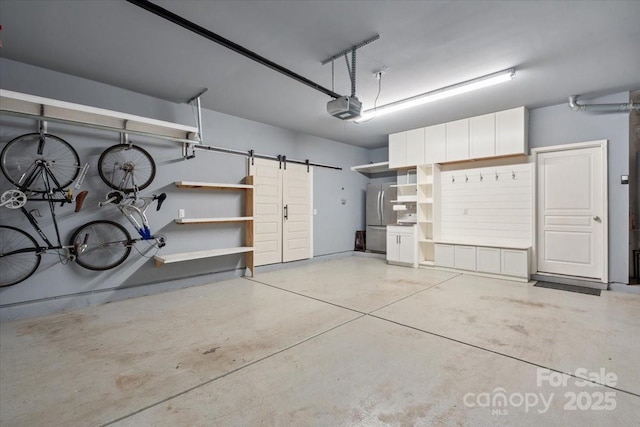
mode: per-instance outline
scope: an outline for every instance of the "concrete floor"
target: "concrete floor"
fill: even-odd
[[[0,324],[0,426],[150,425],[165,426],[304,426],[563,425],[640,425],[640,295],[605,292],[600,297],[534,287],[530,284],[482,278],[434,270],[388,266],[380,259],[351,257],[258,274],[255,279],[236,279],[49,316]],[[602,372],[617,375],[615,385],[594,376],[587,385],[574,375],[580,367],[587,376]],[[541,375],[552,376],[538,384]]]

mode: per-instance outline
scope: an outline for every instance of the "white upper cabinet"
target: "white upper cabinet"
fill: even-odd
[[[416,166],[420,164],[424,164],[425,137],[424,128],[411,130],[406,132],[406,166]]]
[[[446,154],[445,159],[447,162],[463,160],[469,159],[469,119],[456,120],[458,121],[449,122],[445,124],[446,132]]]
[[[495,142],[496,138],[495,123],[495,113],[494,113],[484,115],[470,118],[469,121],[470,137],[470,148],[469,150],[471,159],[491,157],[495,155]]]
[[[474,117],[393,134],[389,135],[389,168],[394,169],[412,167],[423,164],[432,164],[528,153],[527,140],[528,113],[525,106],[513,109]]]
[[[407,143],[407,132],[401,132],[399,133],[389,135],[389,168],[396,168],[405,167],[407,160]]]
[[[527,143],[527,110],[523,107],[507,110],[495,113],[496,117],[496,155],[526,154],[528,150]]]
[[[424,128],[424,164],[431,164],[443,162],[446,160],[446,135],[445,124],[439,124],[437,125],[431,126]]]

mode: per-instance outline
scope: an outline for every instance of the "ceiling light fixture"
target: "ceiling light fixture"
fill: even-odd
[[[379,116],[436,101],[472,91],[508,81],[514,78],[516,73],[515,67],[501,71],[463,82],[397,101],[368,110],[364,111],[360,117],[354,121],[358,123],[365,122]]]

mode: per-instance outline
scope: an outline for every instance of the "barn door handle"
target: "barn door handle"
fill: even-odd
[[[596,216],[593,218],[596,222],[600,223],[602,222],[600,217],[599,216]]]
[[[285,205],[284,208],[284,219],[287,220],[288,220],[288,205]]]

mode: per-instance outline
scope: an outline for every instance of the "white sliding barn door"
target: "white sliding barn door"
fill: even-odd
[[[310,209],[309,174],[305,165],[293,164],[287,164],[286,169],[283,174],[283,207],[284,211],[283,232],[282,242],[283,246],[283,252],[282,261],[287,262],[297,260],[310,258]]]
[[[258,266],[282,262],[282,172],[277,162],[263,159],[255,159],[252,165],[250,161],[250,175],[254,176],[254,264]]]
[[[285,169],[283,164],[277,161],[262,159],[254,159],[249,161],[249,175],[254,176],[254,197],[255,201],[254,224],[254,258],[256,266],[311,258],[311,224],[310,209],[311,197],[309,173],[305,165],[287,164]]]
[[[606,151],[606,144],[596,146],[537,153],[536,161],[537,165],[537,260],[539,272],[592,278],[603,280],[606,278],[607,234],[604,165],[603,161]]]

